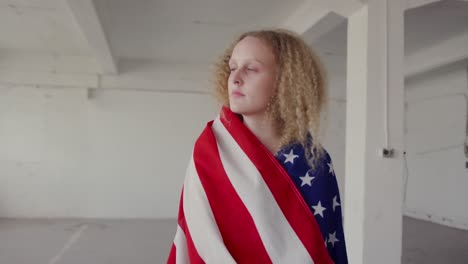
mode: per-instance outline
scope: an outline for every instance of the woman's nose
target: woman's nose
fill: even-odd
[[[242,84],[243,82],[242,77],[240,73],[240,71],[235,71],[231,73],[235,76],[233,76],[233,83],[237,86],[243,85]]]

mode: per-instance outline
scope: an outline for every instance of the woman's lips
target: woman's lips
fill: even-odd
[[[244,94],[238,91],[234,91],[230,94],[235,97],[239,97],[246,96]]]

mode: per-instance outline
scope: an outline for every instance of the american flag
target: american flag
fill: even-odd
[[[321,224],[316,217],[321,208],[313,210],[314,202],[323,201],[321,205],[327,207],[329,202],[315,194],[304,196],[303,191],[298,187],[296,178],[305,179],[305,185],[299,182],[299,187],[312,187],[320,182],[298,174],[290,174],[286,171],[296,167],[300,162],[299,152],[281,153],[276,157],[242,124],[242,121],[225,106],[218,118],[209,123],[198,139],[188,166],[180,200],[178,226],[167,263],[317,263],[317,264],[333,264],[332,253],[344,242],[338,231],[340,229],[334,224],[329,227],[328,222],[324,222],[327,232],[333,227],[336,227],[331,234],[323,233]],[[329,211],[337,211],[340,208],[335,204],[335,210],[330,207]],[[309,171],[309,177],[319,177]],[[337,185],[331,190],[337,195]],[[328,191],[322,190],[328,198]],[[321,176],[331,176],[330,173]],[[329,217],[330,221],[336,217]]]
[[[312,170],[306,159],[303,147],[299,144],[295,144],[284,148],[275,155],[285,169],[291,177],[296,186],[300,191],[308,206],[312,211],[318,224],[319,224],[323,239],[329,253],[335,264],[348,264],[342,219],[341,201],[336,177],[330,155],[326,152],[325,158],[320,163],[315,170]]]

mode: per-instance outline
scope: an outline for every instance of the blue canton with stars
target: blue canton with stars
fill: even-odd
[[[304,149],[301,144],[294,144],[281,149],[275,156],[286,170],[299,190],[307,204],[311,210],[320,228],[324,242],[332,259],[335,264],[348,264],[342,220],[341,203],[338,186],[331,158],[327,152],[321,163],[317,166],[315,171],[312,171],[306,160]]]

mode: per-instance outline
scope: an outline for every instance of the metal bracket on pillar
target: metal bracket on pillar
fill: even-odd
[[[382,148],[379,153],[381,157],[388,158],[392,158],[394,155],[394,149],[390,148]]]
[[[89,100],[94,98],[95,97],[95,93],[94,89],[96,88],[88,87],[87,90],[87,99]]]
[[[93,99],[96,95],[96,89],[100,89],[101,88],[102,78],[102,77],[99,73],[97,76],[97,83],[96,87],[88,87],[87,90],[87,99]]]

